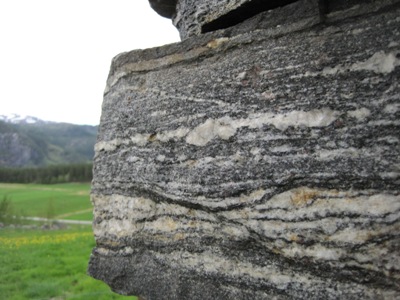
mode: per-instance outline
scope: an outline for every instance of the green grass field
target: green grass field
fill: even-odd
[[[92,231],[90,226],[75,225],[63,230],[44,230],[38,229],[0,228],[0,299],[11,300],[30,299],[28,300],[50,299],[54,300],[69,299],[137,299],[133,297],[120,296],[112,292],[107,285],[88,276],[86,271],[91,251],[95,244]],[[10,184],[0,184],[0,200],[5,194],[10,199],[15,211],[23,210],[25,216],[32,216],[45,217],[50,204],[54,212],[54,218],[81,220],[91,220],[92,216],[89,198],[89,184],[32,185]]]
[[[49,217],[49,213],[53,219],[59,219],[92,220],[93,216],[91,212],[92,208],[89,197],[90,187],[90,183],[74,183],[49,185],[27,184],[4,184],[0,183],[0,201],[5,196],[11,200],[15,212],[24,216],[35,217]],[[73,215],[81,215],[77,218]]]

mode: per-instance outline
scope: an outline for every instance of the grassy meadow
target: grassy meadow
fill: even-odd
[[[86,275],[87,266],[90,254],[95,243],[90,225],[69,225],[67,229],[49,230],[5,227],[0,229],[0,299],[10,300],[30,299],[34,300],[45,299],[59,300],[65,299],[137,299],[133,297],[124,297],[111,292],[107,285]],[[28,217],[51,217],[55,219],[83,220],[87,221],[92,219],[92,209],[89,197],[90,184],[80,184],[36,185],[30,184],[0,184],[0,201],[6,197],[11,202],[13,212]]]
[[[92,220],[92,208],[89,197],[90,189],[90,184],[86,183],[72,183],[48,185],[32,184],[8,184],[0,183],[0,200],[6,197],[10,199],[14,212],[18,215],[33,217],[38,217],[60,219],[68,219],[73,216],[80,215],[85,218],[77,220]]]

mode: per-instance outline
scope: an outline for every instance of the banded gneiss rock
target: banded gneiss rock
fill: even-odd
[[[400,177],[400,40],[400,6],[398,1],[369,1],[364,6],[331,13],[323,20],[307,11],[307,18],[296,17],[294,22],[239,34],[249,23],[188,39],[178,44],[121,54],[113,60],[104,97],[102,117],[96,149],[92,198],[94,205],[94,229],[97,245],[92,254],[89,266],[90,275],[104,281],[116,292],[151,299],[393,299],[400,297]]]

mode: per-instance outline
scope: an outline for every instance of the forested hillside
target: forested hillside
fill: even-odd
[[[60,183],[77,182],[90,182],[92,179],[92,163],[83,163],[81,164],[53,165],[51,166],[31,168],[8,168],[0,167],[0,182],[5,183],[27,183],[50,184]]]
[[[13,124],[0,121],[0,167],[8,167],[12,168],[48,166],[50,165],[91,163],[94,153],[94,148],[97,132],[97,126],[81,125],[40,121],[32,124],[22,122],[17,124]]]

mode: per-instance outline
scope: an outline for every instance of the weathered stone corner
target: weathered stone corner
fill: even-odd
[[[167,18],[172,18],[176,13],[176,5],[178,0],[149,0],[150,6],[160,15]]]
[[[190,0],[149,1],[160,14],[173,19],[184,38],[183,42],[162,47],[120,54],[114,58],[105,90],[100,128],[95,151],[92,196],[96,245],[90,258],[89,275],[106,282],[116,293],[140,296],[147,299],[400,299],[400,0],[365,1],[263,1],[279,5],[226,28],[216,27],[205,33],[201,29],[241,5],[255,1],[236,0],[232,1]]]
[[[373,0],[232,0],[149,0],[151,7],[159,14],[164,17],[171,18],[174,24],[180,32],[182,39],[206,33],[236,26],[253,18],[254,17],[259,18],[261,13],[267,14],[263,18],[267,21],[271,18],[276,20],[276,16],[270,16],[269,13],[279,11],[281,18],[286,18],[291,19],[295,16],[303,14],[310,7],[315,7],[321,19],[325,19],[329,15],[338,13],[342,16],[350,11],[354,13],[361,8],[361,12],[368,6],[382,7],[382,5],[390,4],[397,1],[389,0],[383,0],[379,1]],[[290,12],[286,11],[283,12],[278,10],[284,8],[288,8],[293,4]],[[265,24],[259,24],[261,28],[265,28]],[[257,20],[252,20],[251,23],[257,23]]]

